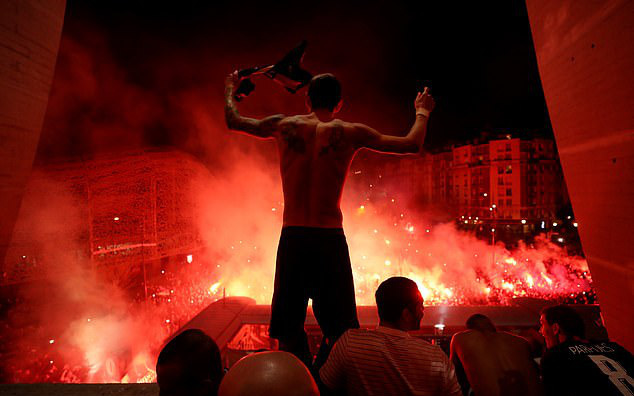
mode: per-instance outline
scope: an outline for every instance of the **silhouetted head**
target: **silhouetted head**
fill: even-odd
[[[576,337],[581,338],[585,338],[585,326],[582,318],[576,311],[569,306],[565,305],[558,305],[545,308],[542,310],[540,318],[540,333],[544,336],[548,349],[567,340],[572,339]]]
[[[316,384],[308,369],[299,359],[290,353],[278,351],[256,353],[246,356],[233,365],[223,379],[219,389],[219,396],[318,396],[319,392]]]
[[[338,111],[341,105],[341,101],[342,97],[341,92],[341,85],[335,76],[329,73],[314,76],[310,82],[307,93],[309,101],[309,107],[311,111],[320,110],[327,110],[334,113]]]
[[[474,314],[467,319],[466,324],[467,329],[473,330],[484,331],[488,331],[495,332],[496,330],[495,326],[491,320],[486,316],[482,314]]]
[[[424,315],[423,298],[415,282],[410,279],[403,277],[392,277],[381,283],[375,294],[376,302],[381,325],[390,325],[406,331],[420,329],[420,322]]]
[[[219,349],[215,342],[206,334],[202,331],[197,329],[190,329],[182,332],[175,337],[163,348],[158,357],[156,369],[160,396],[213,396],[217,395],[218,386],[222,378],[223,372]]]

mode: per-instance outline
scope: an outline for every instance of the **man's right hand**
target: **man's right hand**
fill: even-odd
[[[425,87],[422,93],[418,92],[417,96],[414,103],[416,114],[422,114],[428,116],[435,107],[435,102],[432,96],[430,95],[428,87]]]

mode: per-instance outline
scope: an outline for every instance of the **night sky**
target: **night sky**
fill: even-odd
[[[447,2],[418,2],[417,6],[404,2],[322,2],[178,1],[158,3],[147,1],[101,1],[69,0],[54,82],[38,154],[38,162],[73,156],[90,157],[94,154],[150,146],[173,146],[196,154],[206,127],[222,129],[222,100],[224,76],[234,69],[273,63],[303,39],[309,40],[303,66],[314,74],[331,71],[341,79],[345,104],[338,117],[351,121],[364,122],[385,133],[404,134],[414,120],[413,101],[416,89],[429,84],[438,104],[431,119],[425,146],[430,150],[476,137],[484,130],[551,134],[524,3],[519,0],[440,5]],[[255,79],[256,91],[239,106],[244,115],[263,116],[274,113],[304,112],[304,90],[293,96],[268,80]],[[221,146],[213,143],[212,152]]]

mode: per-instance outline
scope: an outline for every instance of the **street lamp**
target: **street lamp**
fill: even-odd
[[[494,229],[496,222],[496,208],[497,208],[496,204],[492,204],[490,208],[489,209],[491,213],[491,221],[492,225],[491,232],[491,237],[492,243],[491,241],[492,249],[492,264],[494,267],[495,263],[495,227]]]

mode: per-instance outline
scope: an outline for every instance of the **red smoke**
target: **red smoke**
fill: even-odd
[[[108,270],[93,270],[86,258],[73,253],[86,248],[86,216],[66,181],[56,179],[54,173],[36,173],[25,197],[16,229],[26,230],[26,239],[37,247],[47,285],[20,289],[21,300],[12,307],[2,337],[11,348],[3,367],[8,382],[109,382],[150,380],[159,346],[168,335],[211,302],[225,294],[250,296],[263,304],[270,303],[277,240],[279,236],[283,206],[275,145],[229,132],[224,125],[222,108],[223,76],[234,68],[273,61],[287,49],[272,51],[270,46],[248,54],[237,47],[222,53],[209,47],[194,54],[173,48],[171,55],[151,60],[133,70],[124,67],[104,36],[86,26],[80,35],[65,35],[62,41],[56,75],[38,155],[38,163],[67,161],[67,157],[93,158],[105,152],[120,152],[167,144],[194,155],[195,159],[176,153],[170,161],[188,164],[194,177],[173,194],[188,195],[193,223],[178,226],[195,229],[204,242],[206,253],[194,256],[192,264],[166,273],[153,284],[147,303],[129,295],[125,286],[138,281],[138,274],[123,272],[115,282],[102,274]],[[369,182],[362,173],[350,180],[343,195],[344,225],[349,243],[359,304],[370,304],[377,285],[390,275],[403,274],[417,281],[428,304],[512,304],[513,297],[528,296],[555,300],[591,292],[585,260],[566,255],[560,248],[540,238],[534,247],[522,246],[512,252],[456,230],[451,224],[436,223],[419,208],[406,203],[402,192],[374,182],[373,189],[385,189],[368,201]],[[378,126],[393,125],[396,103],[381,105],[381,97],[371,100],[373,87],[354,77],[354,71],[337,69],[343,61],[333,54],[321,66],[308,61],[307,68],[316,72],[339,71],[351,106],[345,107],[341,118],[362,119]],[[288,114],[303,112],[302,92],[293,97],[268,80],[257,80],[258,89],[240,106],[245,115],[260,116],[281,112]],[[15,241],[8,256],[21,248]],[[378,160],[378,155],[364,155],[365,160]],[[130,181],[122,179],[119,184],[129,187]],[[117,191],[102,191],[102,198]],[[128,156],[120,154],[120,161],[126,163]],[[365,167],[357,161],[352,169]]]

